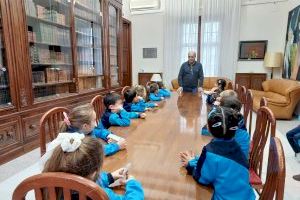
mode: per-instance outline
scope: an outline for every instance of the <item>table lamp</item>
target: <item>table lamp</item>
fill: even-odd
[[[153,82],[162,82],[162,79],[160,74],[153,74],[150,81]]]
[[[271,68],[271,80],[273,77],[273,68],[279,68],[283,66],[283,54],[280,52],[267,52],[264,59],[264,66],[268,68]]]

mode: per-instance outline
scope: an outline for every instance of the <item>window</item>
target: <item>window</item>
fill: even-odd
[[[194,50],[194,52],[197,48],[198,44],[198,24],[196,23],[194,24],[183,24],[183,27],[182,32],[183,30],[182,39],[182,43],[181,58],[181,62],[183,62],[187,60],[187,56],[189,51]]]
[[[218,49],[217,51],[220,41],[219,34],[220,30],[220,26],[219,22],[209,22],[203,24],[202,34],[203,34],[201,46],[202,51],[201,52],[202,54],[201,61],[204,67],[205,65],[204,71],[205,75],[212,76],[216,75],[219,73],[217,71],[219,63],[218,64],[217,59],[215,59],[218,55],[219,54]]]

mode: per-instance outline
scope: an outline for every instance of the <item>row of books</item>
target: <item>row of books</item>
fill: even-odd
[[[62,25],[66,25],[66,17],[65,15],[60,13],[55,10],[51,9],[48,9],[42,6],[38,5],[36,5],[37,13],[37,17],[41,19],[43,19],[57,23]]]
[[[92,21],[98,24],[102,24],[102,15],[101,17],[100,12],[97,13],[99,14],[97,14],[93,12],[88,12],[85,10],[80,9],[82,8],[75,7],[75,15],[79,17],[83,18],[89,21]]]
[[[8,76],[7,71],[1,71],[0,74],[0,86],[4,86],[8,85]]]
[[[32,82],[35,83],[50,83],[63,82],[70,81],[71,79],[71,72],[72,71],[63,69],[57,68],[47,68],[43,71],[32,71]]]
[[[47,97],[56,96],[54,97],[60,96],[60,94],[70,93],[69,92],[69,85],[65,84],[60,84],[62,85],[54,85],[42,87],[35,87],[34,90],[34,97],[36,98],[43,97]]]
[[[62,44],[60,45],[70,46],[71,43],[70,38],[70,30],[65,29],[57,27],[43,23],[40,23],[39,22],[38,27],[34,27],[32,28],[36,29],[36,35],[37,39],[41,42],[47,43]]]
[[[78,68],[78,72],[79,76],[97,75],[103,75],[103,72],[102,63],[95,63],[93,64],[80,64]]]
[[[80,61],[98,62],[100,62],[102,61],[102,51],[97,51],[97,54],[96,52],[95,54],[93,49],[85,48],[81,48],[83,49],[78,49],[77,54],[77,60]]]
[[[102,81],[103,81],[102,77],[88,77],[90,78],[79,79],[79,90],[85,90],[89,89],[102,88],[103,86]]]
[[[31,46],[30,47],[30,51],[31,61],[32,63],[47,64],[51,63],[56,64],[67,64],[71,63],[71,58],[70,53],[63,52],[52,50],[51,50],[44,48],[38,48],[37,46],[33,45]]]
[[[0,95],[0,105],[6,104],[10,104],[11,100],[11,99],[10,95],[9,90],[1,90]]]
[[[78,3],[87,8],[92,9],[96,12],[100,12],[101,4],[100,6],[100,1],[98,0],[77,0],[77,4]]]
[[[36,4],[31,0],[26,0],[25,8],[26,10],[26,14],[29,16],[35,17],[46,20],[63,25],[66,25],[67,22],[66,17],[65,15],[58,12],[58,10],[61,11],[64,9],[56,9],[56,7],[48,5],[50,6],[47,8],[43,6]],[[66,13],[68,12],[67,10]]]

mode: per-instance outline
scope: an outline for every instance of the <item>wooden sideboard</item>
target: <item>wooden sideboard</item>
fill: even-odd
[[[151,78],[153,74],[160,74],[162,78],[163,81],[163,74],[160,72],[152,72],[150,73],[138,73],[138,83],[139,85],[143,85],[145,86],[148,81],[150,81]]]
[[[242,85],[240,86],[245,86],[247,89],[262,90],[262,83],[266,80],[267,76],[267,74],[265,73],[236,73],[235,80],[235,84]]]

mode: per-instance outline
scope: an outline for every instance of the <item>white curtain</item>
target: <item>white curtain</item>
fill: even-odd
[[[229,78],[233,80],[237,67],[238,44],[239,38],[240,16],[241,0],[202,0],[201,30],[201,61],[203,65],[204,71],[205,76],[223,76]]]
[[[198,39],[198,25],[200,13],[201,0],[165,0],[165,4],[164,31],[164,67],[163,76],[166,86],[171,86],[171,80],[177,78],[181,64],[187,60],[188,56],[188,51],[192,50],[197,51]]]

